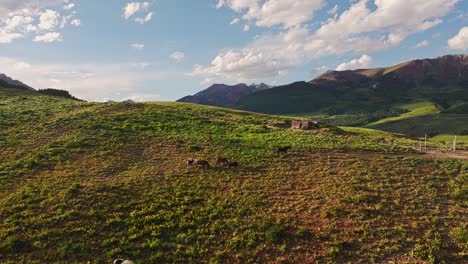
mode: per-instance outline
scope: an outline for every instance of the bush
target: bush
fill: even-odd
[[[10,252],[13,253],[22,251],[28,247],[28,243],[23,239],[17,236],[13,236],[5,239],[5,241],[1,244],[0,245],[0,251]]]
[[[267,241],[273,243],[278,243],[282,241],[286,238],[287,235],[286,228],[284,225],[280,224],[275,224],[272,226],[266,231],[265,236]]]
[[[299,236],[303,238],[311,238],[313,235],[313,233],[308,229],[304,227],[302,227],[298,229],[297,234]]]

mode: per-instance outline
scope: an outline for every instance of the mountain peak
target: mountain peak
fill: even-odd
[[[13,79],[10,77],[4,74],[0,73],[0,87],[9,88],[16,88],[25,90],[36,91],[33,88],[17,80]]]
[[[244,83],[240,83],[235,85],[219,84],[214,84],[210,86],[206,89],[192,96],[187,96],[180,99],[176,102],[184,102],[200,104],[216,106],[231,106],[237,103],[242,97],[271,87],[263,83],[257,85],[257,84],[248,85]]]

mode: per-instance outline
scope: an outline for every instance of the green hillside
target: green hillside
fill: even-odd
[[[290,118],[181,103],[89,103],[24,91],[0,89],[0,258],[2,263],[110,263],[119,256],[142,263],[464,263],[468,254],[468,236],[466,217],[468,202],[468,162],[464,160],[433,159],[428,156],[415,154],[412,147],[417,143],[402,136],[370,130],[326,127],[311,131],[294,131],[276,126]],[[187,167],[185,161],[190,157],[209,160],[213,168],[205,169]],[[239,168],[227,169],[213,164],[219,155],[240,163]],[[291,152],[278,154],[277,147],[292,146]],[[212,141],[206,140],[206,134],[211,135]]]

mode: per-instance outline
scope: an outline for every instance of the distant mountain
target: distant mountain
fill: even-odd
[[[414,101],[429,101],[439,106],[444,110],[449,110],[453,107],[468,103],[468,55],[448,55],[434,59],[413,60],[386,68],[364,69],[349,71],[329,71],[309,82],[298,82],[258,92],[242,97],[234,107],[241,109],[257,112],[275,114],[287,114],[320,113],[332,115],[341,114],[372,113],[380,116],[393,115],[398,109],[397,105]]]
[[[0,74],[0,88],[14,88],[26,90],[35,91],[33,88],[17,80],[15,80],[8,76],[4,74]]]
[[[178,102],[186,102],[206,105],[217,106],[229,107],[235,105],[241,98],[250,94],[271,88],[272,87],[262,83],[257,85],[257,84],[248,85],[241,83],[242,84],[232,85],[232,86],[224,84],[214,84],[208,88],[192,96],[187,96],[178,100]]]

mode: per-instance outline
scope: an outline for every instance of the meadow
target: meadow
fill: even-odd
[[[417,142],[402,136],[368,129],[340,128],[324,125],[320,129],[309,131],[292,131],[281,126],[291,118],[180,103],[88,103],[63,98],[4,89],[0,92],[0,259],[5,263],[111,263],[114,258],[128,258],[140,263],[462,263],[468,260],[468,235],[466,219],[468,202],[468,164],[467,160],[435,159],[417,153],[413,147]],[[189,158],[207,159],[213,167],[207,169],[187,167],[185,161]],[[240,163],[240,168],[229,169],[214,165],[214,161],[221,156]],[[292,146],[291,152],[278,154],[277,147]]]

